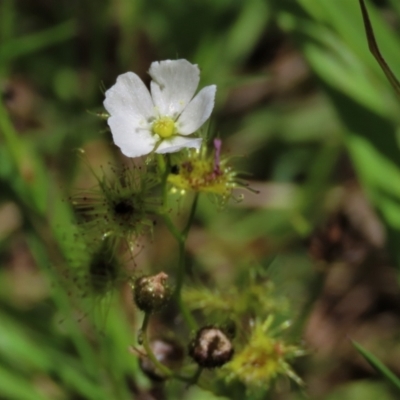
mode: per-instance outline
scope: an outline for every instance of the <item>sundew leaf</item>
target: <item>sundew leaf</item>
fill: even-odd
[[[390,383],[400,392],[400,378],[398,377],[388,368],[375,356],[358,343],[356,341],[352,341],[353,345],[357,350],[368,362],[371,366],[375,369]]]

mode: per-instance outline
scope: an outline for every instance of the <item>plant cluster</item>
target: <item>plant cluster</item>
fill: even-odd
[[[154,62],[149,71],[151,77],[150,92],[136,74],[130,72],[119,76],[115,85],[106,91],[104,105],[107,111],[107,121],[115,143],[125,155],[131,158],[143,157],[122,168],[113,167],[110,174],[95,175],[97,184],[92,188],[78,192],[70,198],[79,224],[77,238],[86,245],[87,265],[85,273],[89,296],[101,297],[125,283],[132,288],[132,300],[144,314],[143,321],[138,333],[138,346],[133,347],[141,362],[142,370],[149,376],[158,380],[172,378],[212,389],[212,385],[202,383],[202,371],[219,368],[219,372],[214,374],[215,381],[229,382],[235,380],[250,388],[268,389],[277,378],[287,376],[300,385],[301,380],[290,367],[287,361],[304,353],[295,344],[287,344],[279,328],[270,329],[274,324],[275,314],[282,318],[285,307],[274,298],[272,282],[264,279],[252,280],[245,293],[234,293],[234,287],[223,293],[213,294],[211,290],[186,285],[189,261],[186,256],[186,241],[194,221],[200,194],[206,195],[219,210],[227,207],[230,199],[240,201],[242,194],[235,193],[237,189],[251,189],[238,175],[231,163],[231,159],[222,153],[222,139],[204,136],[203,124],[210,118],[217,86],[211,85],[194,95],[200,79],[198,67],[183,59]],[[140,264],[131,269],[123,267],[123,253],[128,252],[135,261],[137,244],[144,235],[153,236],[155,219],[161,220],[177,242],[178,261],[170,276],[162,270],[151,274],[139,274]],[[163,312],[172,302],[176,304],[178,313],[187,326],[190,339],[180,338],[177,332],[172,343],[161,336],[150,338],[148,329],[154,314]],[[180,197],[189,197],[191,204],[183,229],[177,226],[171,201],[177,192]],[[172,367],[158,354],[179,346],[185,348],[192,361]],[[218,300],[225,305],[225,315],[218,306]],[[194,310],[200,308],[201,315],[193,314]],[[82,269],[82,264],[74,269],[79,273]],[[204,305],[212,295],[215,299]]]
[[[236,400],[373,399],[391,400],[399,398],[399,315],[400,167],[398,97],[400,93],[399,32],[400,4],[398,0],[265,0],[189,2],[173,0],[125,0],[64,2],[3,0],[0,6],[0,397],[5,399],[38,400],[94,399],[99,400],[163,399],[214,400],[221,398]]]

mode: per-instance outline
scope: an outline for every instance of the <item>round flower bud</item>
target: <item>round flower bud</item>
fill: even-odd
[[[166,339],[156,339],[151,341],[150,346],[153,353],[159,362],[165,365],[169,368],[179,368],[181,365],[183,359],[184,353],[182,348],[179,344],[172,340]],[[154,365],[150,359],[146,357],[141,357],[139,363],[141,369],[148,377],[154,381],[163,381],[165,377]]]
[[[161,271],[159,274],[151,276],[144,276],[137,279],[134,285],[134,300],[139,309],[147,313],[159,311],[169,300],[171,293],[170,289],[167,284],[168,275]]]
[[[201,328],[198,332],[196,336],[189,345],[189,354],[200,367],[207,368],[213,368],[222,366],[232,358],[234,351],[232,344],[227,334],[218,327],[210,326]]]

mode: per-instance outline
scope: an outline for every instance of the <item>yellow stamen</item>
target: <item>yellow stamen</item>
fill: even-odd
[[[163,139],[169,138],[175,134],[175,124],[174,120],[168,117],[161,117],[154,122],[152,128],[153,132],[158,135]]]

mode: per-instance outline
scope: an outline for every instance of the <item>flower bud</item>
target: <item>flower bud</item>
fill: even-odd
[[[169,300],[171,293],[170,289],[167,284],[168,275],[161,271],[159,274],[151,276],[144,276],[137,279],[134,285],[134,300],[139,309],[147,313],[158,312]]]
[[[196,336],[189,345],[189,354],[200,367],[207,368],[213,368],[222,366],[232,358],[234,351],[232,344],[226,333],[217,327],[211,326],[201,328],[198,332]]]

